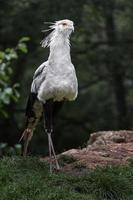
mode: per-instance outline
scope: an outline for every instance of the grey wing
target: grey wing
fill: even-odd
[[[46,74],[46,68],[47,68],[45,64],[46,63],[44,63],[40,65],[37,69],[34,74],[32,83],[31,87],[31,91],[32,93],[36,93],[37,94],[42,82],[45,80]]]

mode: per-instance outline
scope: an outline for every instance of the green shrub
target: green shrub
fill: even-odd
[[[22,153],[22,145],[20,144],[15,144],[13,147],[8,145],[7,143],[0,143],[0,156],[6,156],[21,155]]]
[[[0,115],[7,118],[8,117],[8,113],[6,109],[7,105],[9,105],[11,101],[17,102],[20,96],[18,89],[19,88],[19,84],[17,83],[12,84],[11,77],[12,79],[13,67],[13,61],[17,59],[20,52],[23,53],[27,53],[27,47],[26,42],[30,40],[29,39],[28,37],[24,37],[20,39],[16,47],[14,48],[8,48],[3,51],[0,51]]]

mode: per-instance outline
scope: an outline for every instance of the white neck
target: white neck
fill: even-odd
[[[51,39],[50,46],[49,44],[50,48],[50,52],[49,57],[48,59],[49,63],[53,63],[58,64],[62,62],[62,61],[65,62],[71,62],[70,50],[70,46],[69,37],[68,35],[64,35],[60,33],[57,34],[56,31],[53,35],[53,37]]]

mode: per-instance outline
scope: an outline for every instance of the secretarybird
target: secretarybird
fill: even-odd
[[[44,116],[44,129],[48,136],[48,140],[50,161],[50,172],[52,172],[52,155],[54,158],[57,170],[59,170],[59,165],[56,156],[51,136],[51,134],[53,131],[53,116],[60,105],[65,101],[71,101],[76,99],[78,92],[78,86],[77,79],[74,67],[71,61],[70,50],[70,36],[74,29],[74,25],[72,21],[66,19],[64,20],[57,21],[50,26],[51,33],[47,37],[42,40],[42,47],[49,47],[50,49],[48,60],[41,64],[36,70],[34,74],[33,79],[31,86],[31,90],[28,101],[26,111],[26,115],[27,119],[26,128],[23,133],[20,139],[24,139],[24,148],[23,155],[26,156],[29,142],[31,139],[34,131],[42,115]]]

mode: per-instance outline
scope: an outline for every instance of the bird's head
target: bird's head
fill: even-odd
[[[48,47],[50,46],[50,42],[51,42],[55,35],[58,36],[62,36],[68,38],[69,38],[69,37],[74,30],[74,25],[73,21],[66,19],[62,20],[61,20],[54,22],[56,23],[49,23],[52,25],[50,25],[48,30],[44,30],[43,32],[46,32],[52,30],[52,31],[49,35],[48,34],[46,38],[44,38],[44,41],[43,39],[41,43],[43,48]]]
[[[55,26],[55,29],[58,33],[70,35],[72,31],[73,33],[74,29],[74,25],[73,21],[66,19],[65,20],[61,20],[56,22],[54,26]]]

